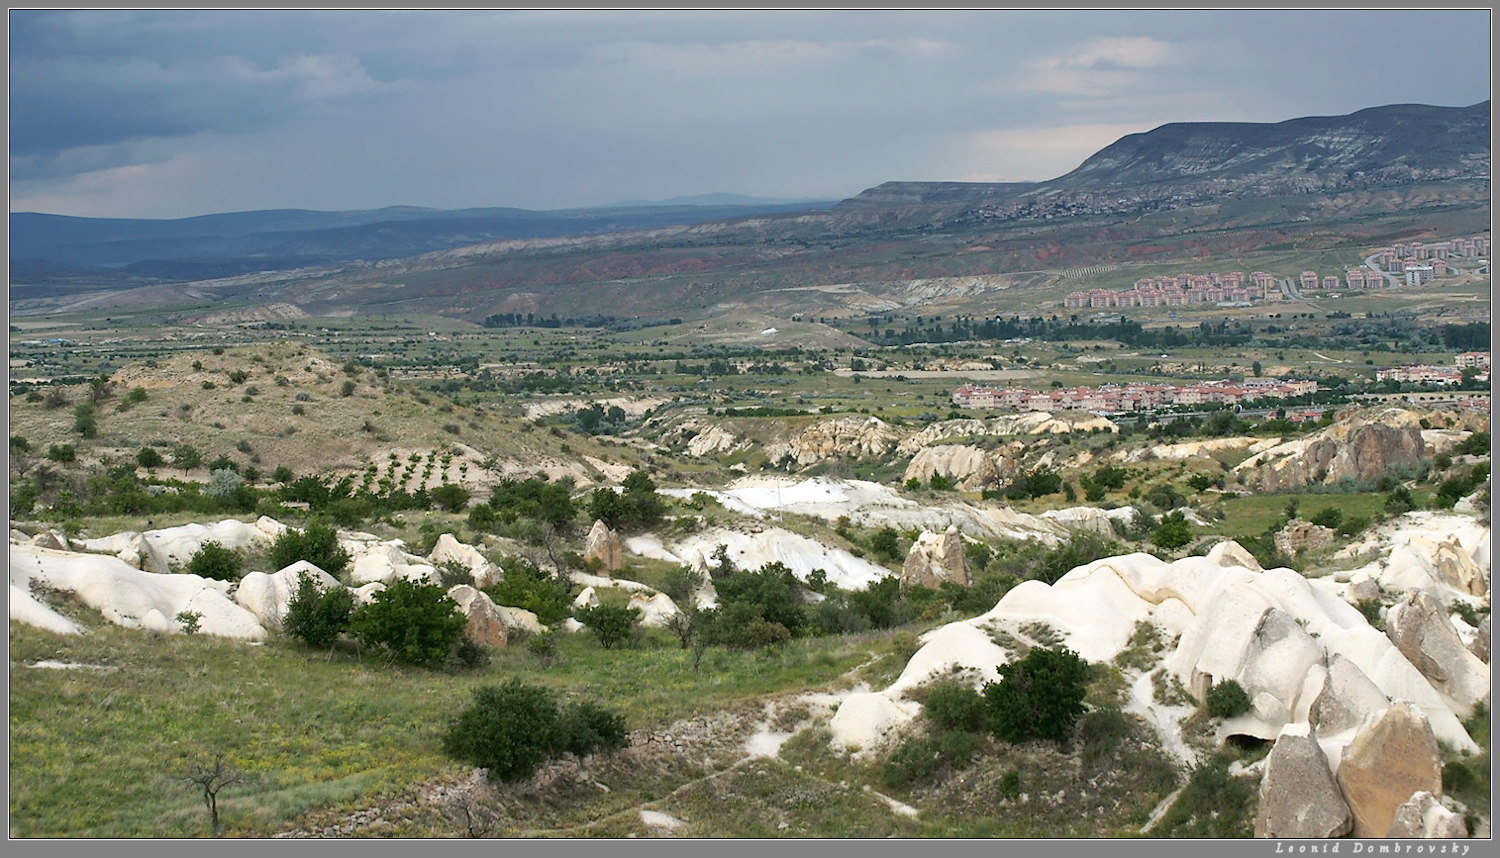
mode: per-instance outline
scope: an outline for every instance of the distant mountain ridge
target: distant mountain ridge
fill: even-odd
[[[64,270],[105,276],[110,272],[166,279],[191,279],[359,260],[380,261],[499,239],[544,238],[636,230],[831,207],[835,201],[772,202],[743,198],[746,202],[620,204],[594,208],[536,211],[517,208],[480,208],[445,210],[408,206],[353,211],[271,210],[215,214],[179,219],[106,219],[23,212],[10,214],[10,252],[12,280],[22,281]]]

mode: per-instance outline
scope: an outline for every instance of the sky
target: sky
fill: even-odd
[[[173,218],[220,212],[283,208],[346,210],[402,205],[450,208],[501,206],[545,210],[725,192],[763,197],[842,199],[887,181],[1040,181],[1062,175],[1122,136],[1173,122],[1274,122],[1398,103],[1468,106],[1490,98],[1491,10],[862,10],[617,11],[611,10],[90,10],[9,11],[9,209],[95,217]]]

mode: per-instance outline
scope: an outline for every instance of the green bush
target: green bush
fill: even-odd
[[[723,642],[734,645],[737,638],[752,636],[748,627],[756,619],[764,620],[766,624],[756,627],[754,636],[762,637],[767,634],[778,637],[768,626],[780,624],[793,638],[802,633],[807,624],[806,614],[796,598],[796,579],[786,566],[774,561],[755,571],[739,571],[715,582],[721,612],[718,631]],[[746,646],[755,646],[746,639]]]
[[[335,578],[340,578],[351,559],[349,554],[339,543],[335,530],[329,525],[319,522],[313,522],[304,530],[289,528],[273,541],[269,554],[270,563],[277,571],[300,561],[307,561]]]
[[[443,750],[450,756],[486,770],[490,780],[509,782],[527,778],[563,744],[565,738],[557,705],[551,692],[544,688],[524,684],[518,679],[512,679],[500,685],[475,688],[470,705],[451,722],[443,740]]]
[[[1192,538],[1190,526],[1181,512],[1174,511],[1163,517],[1159,525],[1151,534],[1151,542],[1159,547],[1168,550],[1175,550],[1188,544]]]
[[[563,736],[561,749],[580,757],[603,751],[607,752],[622,749],[628,745],[628,733],[624,716],[589,701],[578,701],[565,708],[562,717]]]
[[[976,734],[961,730],[947,730],[932,736],[919,736],[908,739],[882,764],[881,779],[887,787],[898,788],[936,781],[941,774],[964,768],[971,762],[980,745],[980,737]]]
[[[1251,708],[1251,701],[1244,688],[1236,680],[1228,679],[1212,685],[1206,697],[1205,706],[1209,715],[1216,718],[1234,718],[1249,712]]]
[[[51,444],[47,451],[46,456],[49,460],[60,463],[70,463],[76,461],[76,451],[72,444]]]
[[[943,730],[964,730],[975,732],[983,731],[986,710],[984,697],[977,690],[966,684],[946,682],[932,687],[924,702],[925,715]]]
[[[992,732],[1000,739],[1015,743],[1037,738],[1061,741],[1070,734],[1083,711],[1090,671],[1087,662],[1070,650],[1037,647],[1029,651],[1025,657],[1004,667],[1002,681],[987,683],[983,689]]]
[[[150,447],[143,447],[137,453],[135,458],[138,464],[143,467],[150,469],[160,467],[165,461],[158,451]]]
[[[502,684],[476,687],[471,704],[450,722],[443,738],[443,750],[450,756],[486,770],[491,781],[514,782],[530,777],[545,760],[565,751],[579,756],[623,748],[629,742],[624,717],[585,700],[560,709],[552,691],[511,678]]]
[[[198,551],[193,555],[188,564],[188,572],[206,578],[228,581],[238,580],[242,572],[243,559],[239,552],[232,550],[213,540],[203,542]]]
[[[1253,816],[1256,803],[1256,785],[1248,779],[1235,777],[1229,773],[1229,760],[1220,753],[1193,771],[1185,788],[1171,807],[1149,833],[1155,836],[1194,838],[1247,838],[1253,836]]]
[[[350,619],[349,629],[362,646],[383,650],[397,663],[434,667],[447,659],[462,638],[467,619],[441,585],[398,579],[374,596],[372,601],[356,608]]]
[[[630,640],[634,634],[641,615],[640,610],[620,604],[602,604],[597,606],[580,609],[575,615],[578,620],[592,632],[603,648],[611,649]]]
[[[353,593],[344,586],[335,586],[320,592],[311,575],[304,572],[299,577],[297,589],[290,600],[283,622],[283,631],[310,647],[318,649],[331,649],[341,634],[348,629],[354,606]]]
[[[567,618],[571,612],[570,585],[555,576],[541,570],[522,558],[510,556],[501,559],[500,565],[504,572],[503,579],[482,589],[498,605],[523,609],[535,613],[542,624],[551,625]]]

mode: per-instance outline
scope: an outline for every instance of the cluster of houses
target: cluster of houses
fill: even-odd
[[[1085,411],[1098,414],[1117,414],[1179,405],[1226,404],[1234,405],[1261,399],[1276,399],[1300,396],[1317,392],[1317,382],[1289,379],[1247,379],[1239,382],[1219,381],[1184,385],[1147,383],[1107,384],[1096,387],[1063,388],[1041,391],[1024,388],[996,388],[971,384],[964,385],[953,391],[952,400],[957,407],[971,409],[1025,411]]]
[[[1244,305],[1257,301],[1281,301],[1284,295],[1275,275],[1264,271],[1247,273],[1235,271],[1226,273],[1188,274],[1138,279],[1133,289],[1123,290],[1096,289],[1069,293],[1064,300],[1065,308],[1072,309],[1151,307],[1169,307],[1203,304],[1225,306]],[[1419,286],[1452,273],[1451,259],[1486,259],[1490,250],[1490,237],[1474,236],[1427,244],[1422,242],[1401,243],[1378,250],[1371,260],[1380,270],[1359,267],[1347,269],[1342,279],[1337,275],[1323,275],[1311,270],[1301,272],[1296,282],[1302,291],[1368,290],[1403,284]]]
[[[1195,304],[1243,304],[1263,300],[1281,300],[1282,294],[1274,275],[1259,270],[1248,275],[1241,271],[1224,273],[1188,274],[1139,279],[1131,290],[1111,290],[1099,289],[1069,293],[1065,299],[1065,306],[1070,309],[1128,307],[1165,307]]]
[[[1478,370],[1477,380],[1488,381],[1490,365],[1490,352],[1466,352],[1456,356],[1452,367],[1411,364],[1394,367],[1383,367],[1376,370],[1376,378],[1381,381],[1389,380],[1427,384],[1456,385],[1462,382],[1464,371],[1471,369]]]

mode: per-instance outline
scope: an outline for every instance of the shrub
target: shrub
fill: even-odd
[[[563,751],[580,755],[623,748],[628,741],[623,717],[589,702],[579,702],[561,710],[552,691],[511,678],[502,684],[476,687],[471,703],[450,722],[443,739],[444,753],[485,770],[492,781],[513,782],[530,777],[544,761]]]
[[[570,586],[555,576],[540,570],[528,561],[518,557],[505,557],[499,565],[506,571],[503,579],[484,588],[484,592],[498,605],[525,609],[535,613],[542,624],[551,625],[568,617],[571,611]]]
[[[150,469],[160,467],[165,461],[158,451],[150,447],[143,447],[138,452],[135,457],[138,464],[143,467]]]
[[[694,592],[704,584],[705,578],[703,573],[689,566],[680,566],[664,575],[662,582],[661,590],[678,605],[686,605]]]
[[[1205,707],[1209,715],[1216,718],[1232,718],[1249,712],[1251,708],[1250,698],[1240,683],[1232,679],[1227,679],[1212,686],[1206,696]]]
[[[1000,739],[1014,743],[1036,738],[1061,741],[1069,735],[1083,711],[1090,671],[1087,663],[1071,650],[1036,647],[1029,651],[1025,657],[1005,667],[1000,683],[987,683],[983,690],[992,731]]]
[[[943,683],[932,687],[924,703],[926,715],[941,728],[947,730],[965,730],[977,732],[983,730],[985,715],[985,699],[977,690],[966,684],[952,683]]]
[[[95,438],[98,432],[97,420],[95,414],[95,406],[89,403],[83,403],[76,406],[74,411],[75,417],[74,430],[85,438]]]
[[[308,562],[338,579],[351,560],[349,553],[339,544],[336,532],[331,526],[318,522],[313,522],[304,530],[289,528],[274,540],[270,549],[269,560],[275,569],[282,569],[300,560]]]
[[[618,604],[602,604],[597,606],[581,609],[575,615],[578,620],[591,631],[605,649],[611,649],[618,645],[629,641],[641,616],[641,610]]]
[[[908,739],[883,764],[881,772],[882,781],[887,787],[897,788],[936,780],[944,772],[963,768],[971,761],[979,746],[979,737],[975,734],[960,730],[947,730],[932,736],[921,736]]]
[[[562,719],[563,735],[561,749],[580,757],[598,752],[620,750],[628,745],[628,733],[624,716],[589,701],[579,701],[565,708]]]
[[[200,466],[202,461],[201,454],[196,448],[188,444],[178,444],[172,450],[172,461],[173,465],[184,470],[191,470]]]
[[[1164,516],[1157,528],[1151,534],[1152,543],[1166,550],[1175,550],[1188,544],[1193,539],[1190,527],[1184,516],[1179,512],[1174,511]]]
[[[1194,770],[1181,794],[1162,818],[1148,833],[1153,835],[1195,838],[1247,838],[1253,836],[1253,815],[1256,804],[1256,786],[1248,780],[1230,775],[1229,760],[1220,753]]]
[[[385,650],[393,661],[404,664],[435,667],[446,659],[462,637],[467,621],[456,602],[448,596],[442,585],[415,582],[408,579],[399,579],[374,596],[372,601],[356,608],[350,619],[350,631],[362,646]]]
[[[463,510],[467,505],[471,497],[471,493],[460,485],[445,483],[431,492],[431,497],[434,502],[446,510],[455,512]]]
[[[188,572],[206,578],[228,581],[238,580],[241,573],[243,561],[242,557],[238,552],[228,548],[216,541],[210,540],[204,542],[188,562]]]
[[[872,551],[876,554],[891,560],[901,560],[900,534],[894,528],[887,526],[878,530],[871,536],[869,544]]]
[[[332,587],[325,591],[319,590],[312,576],[304,572],[299,576],[297,589],[290,600],[282,625],[285,632],[310,647],[321,649],[331,649],[341,633],[348,629],[354,606],[353,592],[342,586]]]
[[[60,463],[70,463],[76,461],[76,452],[74,447],[70,444],[54,444],[49,446],[46,456],[49,460]]]

